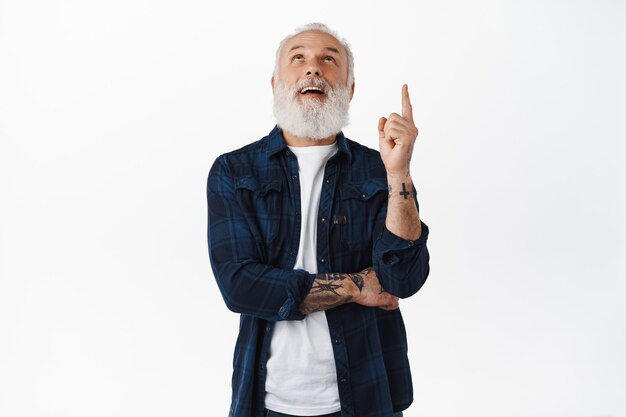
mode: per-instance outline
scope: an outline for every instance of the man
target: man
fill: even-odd
[[[402,89],[402,116],[395,113],[378,121],[380,154],[346,138],[340,131],[348,122],[348,108],[354,92],[353,58],[348,44],[323,24],[309,24],[283,40],[278,48],[272,84],[277,125],[265,138],[217,158],[207,179],[209,253],[214,274],[228,308],[241,314],[240,329],[235,351],[230,417],[317,416],[350,417],[396,417],[411,404],[413,398],[404,324],[398,307],[398,298],[409,297],[420,289],[429,274],[427,243],[428,228],[421,222],[409,167],[417,134],[406,84]]]

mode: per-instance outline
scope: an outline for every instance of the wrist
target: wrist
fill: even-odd
[[[352,279],[347,279],[343,282],[345,283],[344,288],[346,292],[345,295],[345,302],[358,303],[361,297],[361,292],[357,286]],[[351,274],[346,274],[349,275]]]
[[[391,172],[387,172],[387,179],[389,183],[394,183],[398,184],[402,182],[405,182],[410,181],[410,171],[408,170],[403,170],[405,171]]]

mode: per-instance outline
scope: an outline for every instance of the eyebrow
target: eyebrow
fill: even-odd
[[[326,47],[325,50],[335,53],[339,55],[340,54],[339,50],[333,47]],[[288,53],[292,52],[292,51],[297,49],[304,48],[304,46],[302,45],[296,45],[289,49]]]

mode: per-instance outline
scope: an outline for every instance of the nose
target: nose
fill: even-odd
[[[317,77],[321,76],[321,72],[319,66],[313,63],[311,63],[308,68],[306,73],[307,77]]]

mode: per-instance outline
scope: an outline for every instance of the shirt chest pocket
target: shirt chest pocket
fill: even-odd
[[[373,241],[373,233],[377,217],[386,206],[387,200],[387,187],[386,182],[379,180],[370,180],[360,183],[344,184],[340,186],[341,206],[340,213],[333,218],[334,227],[339,227],[342,244],[351,249],[370,249]]]
[[[253,233],[256,237],[268,242],[273,240],[277,237],[282,219],[283,207],[283,183],[279,180],[261,180],[251,176],[237,177],[236,184],[236,192],[237,198]]]

